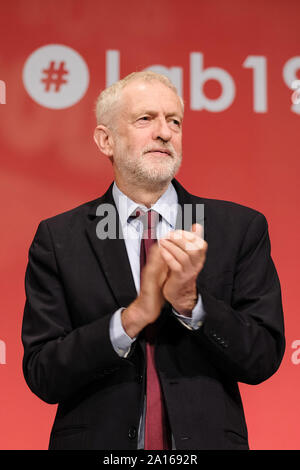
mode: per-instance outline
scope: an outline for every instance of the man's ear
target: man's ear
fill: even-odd
[[[113,157],[113,138],[110,129],[103,125],[98,125],[95,130],[94,133],[94,140],[96,144],[101,152],[109,157]]]

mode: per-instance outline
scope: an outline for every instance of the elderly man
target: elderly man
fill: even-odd
[[[278,369],[284,352],[283,316],[279,281],[271,258],[267,224],[263,214],[237,204],[192,196],[173,178],[181,165],[183,104],[171,82],[164,76],[150,72],[136,72],[101,92],[96,104],[97,126],[93,137],[101,152],[112,161],[114,181],[103,197],[41,222],[30,249],[26,280],[26,300],[22,334],[24,349],[24,375],[31,390],[46,402],[59,404],[50,439],[50,449],[248,449],[247,429],[237,382],[257,384],[267,379]],[[189,227],[181,224],[188,219]]]

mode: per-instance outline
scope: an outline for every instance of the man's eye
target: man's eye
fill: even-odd
[[[145,120],[145,121],[149,120],[149,116],[143,116],[138,119],[140,120]]]
[[[172,119],[171,122],[173,124],[178,127],[182,126],[181,125],[181,122],[180,121],[176,119]]]

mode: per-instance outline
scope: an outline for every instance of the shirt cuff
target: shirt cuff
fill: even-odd
[[[135,341],[136,337],[132,339],[132,338],[127,335],[123,327],[121,319],[121,312],[126,308],[121,308],[115,312],[112,317],[110,321],[109,329],[110,337],[111,342],[114,349],[119,356],[126,358],[130,351],[132,343]]]
[[[176,312],[177,311],[173,308],[173,312],[179,321],[186,327],[191,330],[195,330],[199,329],[202,325],[206,314],[203,306],[201,294],[198,295],[198,300],[195,306],[192,311],[192,315],[191,317],[187,317]]]

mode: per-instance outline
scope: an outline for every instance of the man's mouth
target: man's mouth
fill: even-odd
[[[172,156],[172,154],[170,150],[166,149],[158,148],[160,149],[151,149],[144,153],[153,153],[159,155],[163,155],[161,156],[165,155]]]

